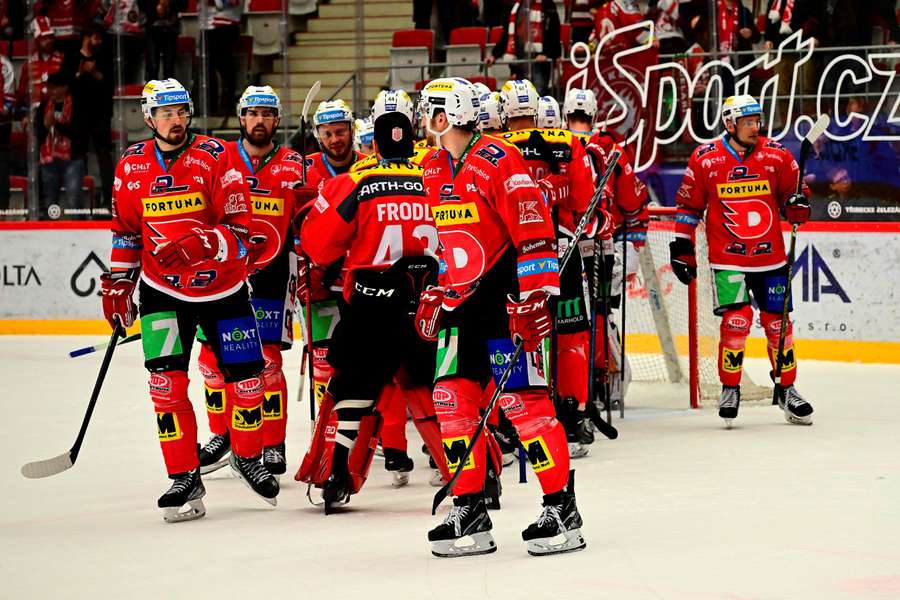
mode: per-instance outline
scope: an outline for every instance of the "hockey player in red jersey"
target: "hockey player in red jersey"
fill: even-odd
[[[723,104],[722,119],[726,132],[722,139],[698,147],[691,155],[677,198],[676,238],[670,245],[672,269],[680,281],[688,285],[696,276],[696,261],[693,236],[696,225],[705,220],[710,266],[712,270],[715,314],[722,317],[718,355],[719,376],[723,385],[718,414],[729,425],[738,414],[745,343],[754,319],[751,297],[760,308],[759,317],[767,338],[769,358],[774,367],[779,340],[787,273],[786,258],[781,223],[781,213],[791,223],[804,223],[809,217],[808,189],[797,195],[799,168],[789,151],[779,143],[760,135],[762,110],[757,101],[747,94],[727,98]],[[797,391],[794,385],[797,371],[791,322],[785,332],[781,385],[776,385],[777,398],[787,422],[805,425],[812,424],[812,407]]]
[[[374,106],[375,148],[381,162],[370,168],[341,175],[327,182],[302,225],[300,238],[302,249],[314,264],[327,264],[346,256],[343,294],[346,304],[328,352],[328,361],[335,370],[323,399],[311,445],[295,478],[322,488],[326,514],[360,490],[368,473],[381,425],[380,403],[394,399],[392,381],[400,382],[404,397],[413,402],[429,394],[435,347],[417,338],[412,319],[420,292],[437,278],[437,234],[426,203],[422,179],[422,168],[409,162],[413,152],[412,109],[405,92],[393,90],[380,95]],[[335,412],[336,431],[326,427]],[[440,444],[436,428],[430,444]]]
[[[275,476],[285,473],[285,438],[287,414],[287,387],[282,368],[282,351],[290,349],[293,339],[294,308],[293,297],[297,282],[296,256],[293,252],[291,222],[300,202],[313,199],[317,184],[315,171],[308,171],[307,189],[294,189],[302,182],[302,159],[299,154],[274,143],[282,109],[279,97],[270,86],[249,86],[242,95],[237,108],[242,134],[239,140],[223,144],[234,159],[235,166],[249,184],[251,217],[248,265],[250,276],[251,298],[265,362],[263,377],[265,396],[263,404],[263,465]],[[206,404],[212,438],[199,450],[201,473],[208,473],[225,464],[230,449],[229,416],[234,401],[223,384],[224,379],[211,344],[204,337],[199,357],[199,366],[205,381]]]
[[[552,328],[548,297],[559,294],[559,269],[555,236],[549,209],[515,146],[476,132],[479,109],[476,89],[466,79],[436,79],[423,88],[419,109],[440,149],[424,166],[424,186],[440,241],[440,286],[422,294],[415,322],[423,338],[439,340],[433,397],[450,469],[463,469],[454,488],[454,504],[448,517],[428,534],[434,556],[447,557],[488,553],[496,550],[483,494],[487,447],[484,435],[479,438],[467,463],[459,464],[478,423],[483,389],[492,378],[498,379],[506,368],[516,340],[521,340],[525,350],[499,401],[502,409],[515,426],[544,492],[543,511],[539,519],[522,533],[531,554],[547,554],[577,550],[585,547],[574,492],[574,475],[570,473],[566,437],[547,392],[548,338]],[[456,542],[469,535],[475,543],[463,547]],[[561,544],[550,541],[558,536],[565,537]]]
[[[593,173],[583,146],[570,132],[560,129],[540,129],[535,127],[539,106],[539,98],[536,90],[528,79],[505,82],[501,92],[509,132],[499,136],[519,148],[533,177],[550,200],[550,209],[555,218],[561,254],[572,240],[575,225],[587,209],[594,192]],[[587,291],[584,284],[583,265],[580,253],[575,254],[561,275],[561,295],[550,304],[556,311],[556,356],[555,373],[557,416],[565,427],[571,458],[580,458],[589,453],[586,444],[593,442],[593,431],[586,415],[586,404],[588,400],[590,326]]]
[[[606,205],[612,218],[614,233],[613,238],[602,246],[606,262],[604,281],[608,286],[609,306],[598,306],[594,361],[594,387],[604,404],[608,402],[623,402],[630,375],[626,356],[625,363],[621,365],[620,334],[614,320],[610,319],[610,311],[620,306],[624,277],[626,284],[635,278],[638,267],[638,255],[645,242],[649,215],[647,209],[649,198],[645,187],[632,169],[630,154],[604,128],[592,134],[595,117],[598,109],[595,94],[589,89],[571,88],[564,101],[563,113],[570,131],[584,143],[597,178],[613,151],[620,150],[620,156],[608,185],[610,192]],[[605,397],[606,381],[608,385],[610,399]],[[590,265],[589,271],[593,270],[593,257],[587,261]],[[611,346],[608,351],[604,345],[607,338]],[[605,326],[609,330],[607,335],[602,334]]]
[[[157,502],[169,522],[198,518],[206,514],[201,500],[205,492],[199,473],[196,419],[188,397],[188,366],[191,348],[198,325],[206,331],[224,377],[223,385],[232,392],[234,405],[231,417],[233,430],[231,466],[235,473],[262,498],[274,506],[280,486],[261,463],[264,386],[262,378],[264,362],[246,282],[246,263],[250,229],[249,188],[220,140],[188,132],[193,107],[187,91],[175,79],[148,82],[141,95],[142,112],[154,138],[128,147],[117,167],[113,200],[111,271],[100,278],[105,318],[129,327],[135,316],[133,289],[140,286],[140,309],[145,364],[150,373],[150,395],[154,404],[161,448],[172,486]]]

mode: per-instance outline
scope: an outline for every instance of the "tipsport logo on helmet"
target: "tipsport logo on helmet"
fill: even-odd
[[[333,122],[342,121],[346,121],[346,112],[342,110],[334,110],[321,113],[317,116],[317,120],[319,124],[325,124]]]
[[[175,91],[173,92],[160,92],[156,94],[156,100],[159,105],[167,105],[185,103],[189,103],[189,98],[186,91]]]
[[[261,106],[276,107],[278,103],[276,97],[266,94],[268,95],[252,95],[247,97],[244,103],[250,106]]]

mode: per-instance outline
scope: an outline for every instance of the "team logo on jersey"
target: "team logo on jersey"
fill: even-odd
[[[181,194],[159,198],[146,198],[142,199],[143,207],[143,215],[146,217],[156,217],[197,212],[204,210],[206,207],[205,199],[202,193],[197,192],[195,193]]]
[[[245,179],[247,181],[251,194],[266,195],[271,194],[271,190],[268,190],[260,187],[260,183],[259,178],[252,176],[246,176]],[[273,166],[273,175],[275,172]]]
[[[476,151],[475,156],[482,158],[496,167],[499,163],[500,159],[506,156],[506,152],[501,148],[495,144],[488,144]]]
[[[535,473],[539,473],[552,468],[556,465],[546,443],[542,436],[526,440],[522,440],[522,444],[526,452],[529,461],[532,466]]]
[[[764,236],[772,227],[774,219],[771,208],[764,201],[757,199],[750,199],[746,200],[737,200],[721,201],[726,210],[724,216],[727,221],[724,225],[735,237],[745,240],[758,238]]]
[[[175,186],[173,176],[169,175],[161,175],[156,177],[155,181],[151,186],[151,195],[175,193],[187,191],[190,187],[186,185]]]
[[[282,216],[284,213],[284,200],[281,198],[271,198],[259,197],[251,195],[252,211],[254,215],[259,215]]]
[[[480,218],[475,202],[470,202],[454,206],[437,206],[432,208],[432,215],[435,223],[439,226],[444,226],[475,223],[479,222]]]
[[[760,178],[759,174],[751,174],[746,166],[740,165],[732,168],[729,172],[728,177],[728,181],[737,181],[756,180]]]
[[[726,183],[717,185],[718,198],[743,198],[758,197],[762,194],[771,194],[771,187],[768,180],[763,180],[745,183]]]
[[[538,208],[538,200],[520,200],[518,204],[519,222],[520,225],[543,223],[544,220]]]

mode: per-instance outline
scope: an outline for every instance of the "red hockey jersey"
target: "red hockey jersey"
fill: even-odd
[[[343,293],[348,302],[353,288],[353,273],[359,269],[385,270],[404,256],[437,256],[438,235],[426,200],[422,179],[423,167],[407,162],[379,163],[369,168],[337,176],[325,183],[313,208],[304,221],[301,230],[301,247],[315,264],[328,265],[346,255]]]
[[[760,136],[756,145],[742,157],[723,139],[700,146],[692,153],[677,196],[676,236],[690,238],[696,225],[705,217],[710,267],[743,271],[765,271],[785,265],[786,259],[780,221],[780,212],[784,202],[796,189],[799,173],[799,166],[788,150],[779,143]]]
[[[191,135],[191,139],[167,165],[154,140],[143,141],[128,148],[117,165],[113,187],[112,220],[113,243],[110,269],[120,270],[140,267],[142,280],[152,288],[184,301],[208,301],[224,297],[239,289],[246,279],[246,246],[250,229],[249,188],[240,171],[222,141],[202,135]],[[224,261],[209,260],[190,267],[162,267],[152,255],[157,248],[190,232],[194,227],[217,228],[227,243]]]
[[[430,158],[436,152],[436,148],[430,146],[420,145],[414,146],[414,152],[413,156],[409,158],[409,162],[415,165],[421,165]],[[350,171],[355,172],[372,167],[378,164],[380,159],[376,153],[356,162],[351,166]]]
[[[582,145],[572,133],[563,129],[536,128],[513,131],[502,134],[501,138],[514,145],[520,150],[533,179],[537,181],[551,174],[550,166],[543,157],[545,150],[536,146],[531,136],[535,131],[546,141],[546,145],[555,156],[559,164],[560,174],[568,177],[570,184],[570,192],[567,204],[558,208],[559,224],[566,232],[573,232],[578,222],[589,206],[594,191],[593,178],[590,162]]]
[[[250,194],[251,218],[251,235],[264,235],[266,239],[254,265],[249,265],[251,273],[263,268],[279,255],[286,243],[292,243],[291,226],[293,218],[300,207],[294,205],[294,197],[290,190],[302,181],[302,159],[299,154],[285,147],[277,146],[267,155],[259,159],[254,159],[241,147],[241,140],[224,143],[228,151],[239,158],[235,162],[248,184]],[[307,173],[309,187],[318,186],[318,175],[314,170]]]
[[[608,183],[608,188],[613,192],[606,206],[615,224],[614,239],[622,239],[624,231],[628,240],[640,248],[646,241],[649,218],[649,195],[643,183],[637,176],[631,165],[631,155],[608,135],[599,132],[592,135],[587,144],[588,153],[592,157],[597,179],[602,177],[606,162],[610,154],[617,148],[621,153],[613,173]],[[623,230],[623,224],[628,227]]]
[[[512,243],[518,253],[517,272],[521,299],[539,289],[555,295],[559,293],[559,268],[554,229],[548,206],[531,178],[527,167],[516,147],[501,140],[477,134],[455,166],[448,150],[440,149],[424,165],[424,182],[427,198],[440,240],[440,281],[445,290],[444,305],[449,311],[460,305],[474,290],[483,275],[491,269]]]

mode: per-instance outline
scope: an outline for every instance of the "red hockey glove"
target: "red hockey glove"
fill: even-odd
[[[189,233],[160,247],[155,251],[154,256],[158,263],[165,267],[170,268],[179,265],[192,266],[214,258],[218,255],[220,248],[220,234],[214,229],[196,227]]]
[[[565,175],[551,174],[537,181],[538,188],[544,193],[548,200],[551,207],[567,204],[570,196],[570,190],[571,186],[569,178]]]
[[[248,248],[248,265],[250,272],[254,272],[257,270],[255,266],[262,256],[266,246],[267,236],[262,234],[255,234],[250,236]]]
[[[133,299],[133,294],[137,272],[133,270],[100,274],[100,287],[102,298],[102,306],[105,318],[114,329],[120,324],[124,328],[130,327],[134,322],[137,316],[137,311]]]
[[[811,208],[809,200],[804,194],[793,194],[787,198],[784,207],[785,218],[792,224],[795,225],[806,223],[810,218]]]
[[[309,301],[316,302],[320,302],[328,299],[329,290],[324,287],[323,280],[325,272],[325,268],[311,263],[308,257],[301,254],[298,258],[298,270],[297,299],[304,305]]]
[[[612,215],[598,202],[597,207],[595,211],[595,215],[597,219],[597,225],[596,238],[602,240],[607,240],[612,238],[614,232],[615,226]]]
[[[415,317],[415,324],[417,332],[421,338],[427,341],[436,341],[440,328],[440,317],[444,294],[443,288],[439,287],[431,287],[421,293],[419,303]]]
[[[512,296],[508,296],[507,311],[509,318],[509,328],[514,342],[522,341],[524,351],[529,352],[536,350],[542,339],[552,332],[552,320],[549,309],[549,303],[547,295],[541,292],[530,295],[528,299],[521,301],[516,301]]]
[[[683,284],[688,285],[697,275],[697,269],[695,251],[693,242],[687,238],[677,237],[670,244],[670,260],[673,271],[676,276]]]

